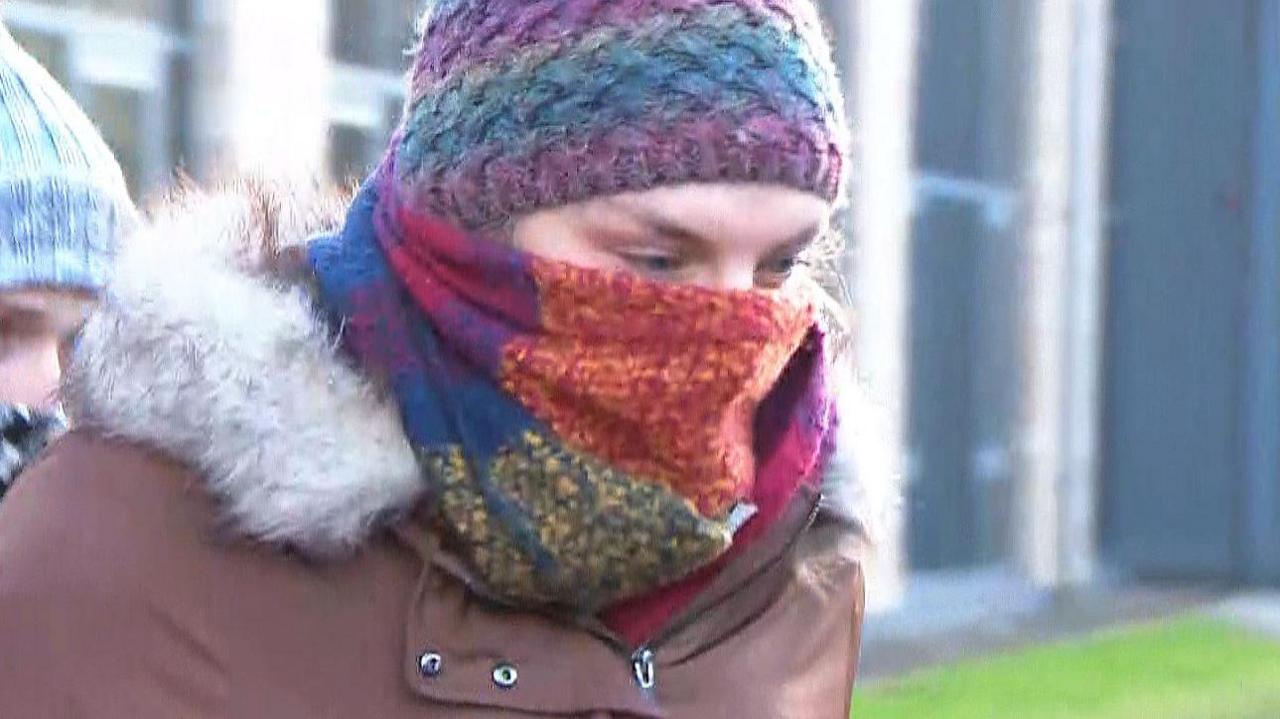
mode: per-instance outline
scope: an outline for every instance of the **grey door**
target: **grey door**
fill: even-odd
[[[1256,103],[1256,0],[1119,0],[1116,5],[1116,46],[1111,175],[1112,214],[1107,345],[1102,543],[1104,555],[1119,568],[1141,576],[1235,579],[1245,573],[1245,491],[1241,402],[1253,196],[1253,125]]]

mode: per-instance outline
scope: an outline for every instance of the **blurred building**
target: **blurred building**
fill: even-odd
[[[902,243],[903,252],[874,252],[854,276],[901,276],[906,298],[897,345],[872,348],[870,361],[899,365],[902,450],[907,459],[898,565],[907,604],[938,612],[982,612],[1039,601],[1049,592],[1097,581],[1280,582],[1280,124],[1280,1],[1233,0],[1211,3],[1144,0],[830,0],[854,97],[862,157],[861,206],[898,205],[904,183],[912,195],[909,226],[900,233],[858,234],[861,244]],[[864,50],[885,27],[885,7],[895,8],[909,56]],[[906,167],[885,171],[880,145],[901,146],[897,130],[884,128],[883,113],[912,128],[910,148],[896,156]],[[912,102],[905,107],[893,82],[909,83]]]
[[[403,100],[402,84],[419,0],[307,0],[300,2],[249,2],[241,0],[4,0],[0,13],[16,38],[52,70],[97,121],[119,156],[135,194],[142,195],[170,184],[176,167],[202,180],[246,169],[288,177],[312,177],[319,170],[338,180],[360,176],[376,158],[399,116]]]

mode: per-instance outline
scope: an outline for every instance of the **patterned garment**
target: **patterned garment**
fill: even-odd
[[[409,99],[395,145],[397,176],[412,193],[414,205],[471,230],[542,208],[562,205],[604,195],[698,181],[748,182],[792,187],[834,201],[843,198],[849,163],[849,131],[842,88],[819,13],[813,0],[443,0],[429,3],[408,90]]]
[[[763,531],[804,483],[815,483],[835,417],[825,389],[823,340],[806,305],[766,292],[721,292],[649,281],[628,274],[599,272],[543,260],[469,234],[401,203],[386,165],[357,196],[341,234],[313,241],[310,256],[325,306],[359,364],[384,380],[399,401],[405,432],[417,450],[442,531],[493,592],[520,605],[547,605],[594,614],[623,600],[645,601],[654,591],[692,578]]]
[[[0,499],[7,492],[22,471],[44,448],[52,440],[65,431],[66,425],[62,416],[54,412],[37,412],[22,406],[0,404]]]
[[[138,217],[129,197],[123,172],[91,120],[47,71],[13,39],[0,20],[0,289],[50,287],[97,292],[106,280],[111,255],[120,239],[134,227]]]

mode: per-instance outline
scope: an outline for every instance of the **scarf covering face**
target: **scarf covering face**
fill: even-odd
[[[66,430],[66,422],[61,413],[53,411],[37,411],[20,405],[0,404],[0,499],[4,496],[23,470],[43,449],[46,445]]]
[[[309,252],[324,308],[342,330],[342,342],[363,368],[380,378],[397,400],[406,433],[420,460],[435,521],[490,592],[519,605],[551,605],[587,614],[689,577],[727,554],[778,515],[803,483],[814,481],[832,428],[834,411],[824,388],[823,340],[808,308],[767,292],[723,292],[668,284],[543,260],[509,246],[470,235],[403,202],[385,165],[357,194],[341,234],[313,240]]]

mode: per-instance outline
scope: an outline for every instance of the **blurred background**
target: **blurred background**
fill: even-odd
[[[1280,0],[825,0],[858,134],[849,275],[859,310],[859,363],[865,383],[886,410],[890,449],[904,458],[899,502],[889,513],[873,573],[871,636],[971,625],[991,616],[1035,612],[1064,596],[1106,588],[1189,586],[1219,590],[1280,585],[1280,138]],[[116,149],[137,197],[169,186],[177,167],[201,180],[245,170],[298,178],[359,176],[376,161],[399,116],[416,0],[1,0],[0,12],[16,37],[72,89]]]

